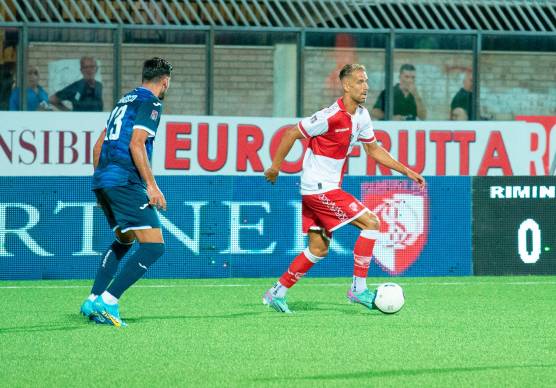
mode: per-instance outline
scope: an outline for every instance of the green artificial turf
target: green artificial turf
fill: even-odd
[[[386,315],[347,303],[345,293],[351,280],[343,278],[305,278],[289,292],[288,299],[293,316],[280,314],[262,305],[261,296],[273,279],[143,280],[124,294],[120,306],[122,316],[129,326],[122,329],[90,323],[78,314],[79,306],[89,291],[90,281],[52,281],[0,282],[0,385],[5,386],[290,386],[406,386],[439,387],[502,386],[527,387],[556,386],[556,279],[552,277],[460,277],[456,278],[390,278],[403,286],[407,303],[399,314]],[[368,279],[374,285],[387,279]]]

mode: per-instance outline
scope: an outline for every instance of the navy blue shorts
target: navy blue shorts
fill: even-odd
[[[146,190],[143,186],[136,184],[130,184],[132,185],[97,189],[93,190],[112,230],[120,229],[122,233],[132,230],[159,228],[161,227],[157,210],[150,205]]]

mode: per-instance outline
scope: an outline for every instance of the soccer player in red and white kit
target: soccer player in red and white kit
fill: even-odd
[[[297,140],[306,138],[310,140],[304,157],[301,181],[302,209],[302,222],[303,232],[309,236],[309,246],[294,259],[287,270],[271,288],[263,296],[264,303],[283,313],[291,313],[286,301],[286,292],[315,264],[327,255],[332,232],[347,224],[351,224],[362,230],[354,246],[354,273],[352,285],[347,293],[347,298],[352,302],[359,303],[371,309],[373,308],[374,295],[367,287],[366,281],[375,241],[379,235],[379,219],[356,198],[340,188],[347,156],[357,140],[362,143],[366,153],[378,163],[403,174],[424,188],[425,182],[423,177],[397,161],[377,142],[368,110],[362,106],[368,95],[368,79],[365,66],[357,64],[347,64],[341,70],[339,76],[343,89],[343,96],[330,106],[300,121],[298,125],[287,130],[284,134],[270,167],[264,173],[268,182],[275,183],[280,171],[281,164]]]

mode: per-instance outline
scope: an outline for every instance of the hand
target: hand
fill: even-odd
[[[147,186],[147,193],[149,200],[149,204],[153,206],[156,206],[157,209],[166,210],[166,202],[165,198],[163,194],[158,187],[159,186],[153,185],[155,186]]]
[[[272,167],[269,167],[264,173],[265,177],[267,181],[273,184],[275,183],[277,178],[279,174],[279,170]]]
[[[424,188],[426,183],[425,182],[424,178],[421,175],[414,171],[410,169],[407,169],[406,176],[412,180],[419,184],[420,188],[422,189]]]
[[[408,88],[409,92],[415,97],[418,97],[419,95],[417,91],[415,83],[411,83]]]

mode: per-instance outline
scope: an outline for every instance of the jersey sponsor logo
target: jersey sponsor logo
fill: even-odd
[[[362,184],[362,195],[364,205],[376,214],[380,221],[380,235],[376,242],[376,246],[373,252],[376,261],[384,270],[393,275],[399,275],[406,271],[413,263],[417,261],[427,241],[429,219],[428,193],[425,189],[421,190],[416,183],[406,180],[387,180],[378,182]]]
[[[118,104],[124,104],[132,102],[139,97],[136,95],[129,95],[122,97],[118,102]]]
[[[349,131],[352,129],[350,128],[339,128],[341,129],[336,129],[335,131],[336,133]]]
[[[158,111],[156,110],[152,110],[150,117],[153,121],[157,119],[158,117]]]

